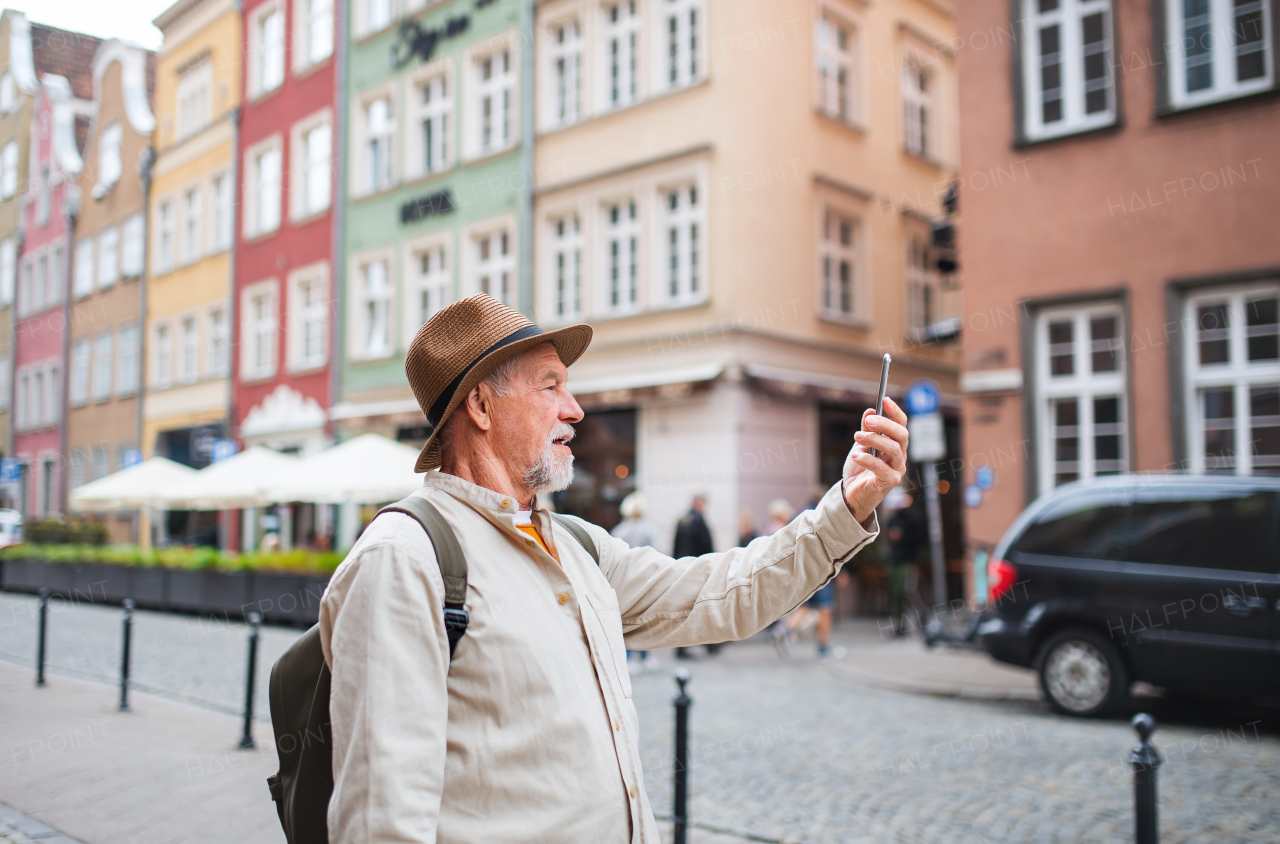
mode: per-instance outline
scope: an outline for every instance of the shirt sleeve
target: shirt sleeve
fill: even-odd
[[[321,638],[332,672],[331,709],[334,787],[328,810],[329,839],[347,844],[433,843],[436,838],[446,759],[448,645],[443,620],[443,585],[429,540],[417,525],[413,542],[378,542],[363,549],[340,569],[321,601]]]
[[[838,483],[827,492],[815,510],[805,511],[774,535],[753,540],[747,547],[676,560],[647,547],[632,549],[595,528],[601,550],[601,570],[618,595],[626,646],[635,650],[694,645],[742,639],[754,634],[799,605],[838,573],[840,566],[879,535],[876,517],[872,516],[869,529],[859,525],[845,503]]]

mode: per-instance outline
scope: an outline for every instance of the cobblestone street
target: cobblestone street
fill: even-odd
[[[1061,718],[1025,695],[993,700],[911,693],[866,685],[853,667],[854,657],[874,650],[883,663],[905,662],[923,648],[917,642],[882,640],[873,624],[845,623],[837,633],[850,658],[819,664],[805,647],[786,663],[761,639],[726,646],[719,657],[690,662],[693,844],[735,844],[746,840],[824,844],[864,842],[1121,842],[1131,837],[1132,783],[1125,760],[1135,737],[1125,720],[1089,721]],[[245,665],[245,627],[143,612],[136,613],[134,673],[141,687],[179,703],[136,707],[130,716],[113,712],[120,634],[119,609],[55,604],[50,619],[50,689],[19,693],[24,701],[62,693],[69,675],[100,683],[100,704],[93,683],[79,683],[71,707],[92,708],[67,723],[39,723],[46,735],[125,718],[132,729],[146,730],[148,717],[200,721],[200,729],[181,730],[182,752],[234,757]],[[1178,706],[1151,698],[1143,703],[1161,722],[1154,740],[1166,760],[1160,771],[1161,842],[1280,842],[1280,743],[1275,712],[1241,707]],[[111,844],[120,838],[92,836],[75,823],[77,790],[60,786],[59,776],[85,777],[85,761],[62,758],[55,767],[25,756],[39,713],[23,713],[23,727],[0,717],[0,801],[89,844]],[[647,786],[658,816],[670,815],[673,660],[670,652],[658,652],[662,670],[633,677],[634,697],[642,724]],[[30,667],[34,650],[34,599],[4,594],[0,599],[0,652],[6,676]],[[274,764],[260,751],[234,788],[229,775],[196,777],[217,786],[219,803],[260,799],[252,814],[265,817],[236,841],[281,842],[259,774]],[[264,629],[259,690],[264,693],[270,664],[300,631]],[[165,829],[165,837],[140,835],[130,841],[218,840],[204,830],[175,838],[172,819],[153,827],[139,820],[138,829]],[[135,783],[148,774],[143,759],[120,753],[117,772],[99,772]],[[986,657],[976,653],[947,656],[957,672],[987,670]],[[121,730],[105,726],[95,757]],[[168,786],[153,763],[156,793]],[[265,745],[270,728],[260,722],[256,735]],[[259,722],[267,718],[265,694],[258,704]]]

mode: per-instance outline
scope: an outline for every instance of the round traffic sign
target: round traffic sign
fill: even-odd
[[[929,379],[921,379],[914,382],[908,387],[905,397],[906,408],[909,414],[922,415],[938,412],[940,404],[940,392],[937,383]]]

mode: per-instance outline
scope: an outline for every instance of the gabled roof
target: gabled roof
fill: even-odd
[[[69,84],[72,97],[78,100],[90,101],[94,98],[93,81],[93,59],[102,40],[92,36],[32,22],[30,26],[32,51],[35,69],[39,76],[49,74],[64,77]]]

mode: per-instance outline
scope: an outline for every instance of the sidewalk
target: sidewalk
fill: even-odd
[[[241,722],[233,716],[136,692],[130,695],[131,712],[116,712],[118,690],[105,684],[50,674],[46,688],[34,688],[32,669],[0,662],[0,802],[86,844],[171,844],[178,841],[214,844],[281,844],[284,840],[265,781],[278,765],[269,729],[255,724],[256,751],[236,750]],[[0,842],[25,840],[6,831],[7,816],[0,812]],[[26,831],[26,839],[67,844],[69,838],[43,838]]]

